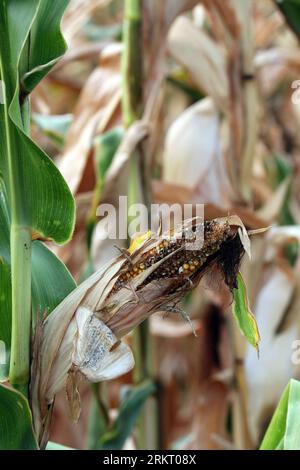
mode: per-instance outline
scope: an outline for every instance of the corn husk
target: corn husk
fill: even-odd
[[[32,391],[34,420],[36,431],[42,441],[48,419],[49,411],[56,395],[62,388],[66,387],[72,416],[78,418],[80,411],[80,403],[77,388],[78,382],[82,377],[93,382],[112,379],[129,371],[135,364],[130,348],[121,339],[151,314],[158,311],[171,311],[187,292],[194,288],[206,272],[214,267],[219,268],[227,285],[232,289],[236,287],[236,278],[240,261],[244,251],[249,251],[249,241],[246,230],[237,215],[207,222],[191,220],[187,221],[180,227],[158,236],[150,232],[121,255],[91,276],[74,290],[47,318],[42,325],[36,340],[38,344],[34,365]],[[203,246],[192,245],[196,235],[204,230]],[[232,260],[228,262],[228,246]]]

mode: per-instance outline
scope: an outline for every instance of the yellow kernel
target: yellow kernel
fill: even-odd
[[[189,270],[189,265],[186,263],[183,264],[183,269],[185,270]]]

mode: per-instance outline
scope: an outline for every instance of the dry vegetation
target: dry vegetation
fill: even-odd
[[[134,43],[137,61],[129,61],[134,90],[129,82],[125,97],[121,73],[123,2],[115,0],[72,0],[62,21],[62,30],[68,42],[68,51],[32,94],[32,136],[57,164],[75,197],[77,208],[76,228],[72,240],[63,247],[51,246],[78,282],[118,255],[114,240],[102,240],[103,224],[96,216],[96,208],[101,201],[115,203],[119,195],[126,194],[129,180],[139,200],[172,203],[206,203],[206,219],[237,214],[248,229],[272,228],[252,239],[252,259],[243,258],[242,272],[261,335],[260,357],[238,332],[231,315],[231,295],[213,272],[182,302],[193,323],[196,333],[196,338],[189,324],[173,313],[151,316],[142,330],[127,337],[134,351],[139,351],[143,365],[121,377],[93,388],[88,384],[81,384],[81,417],[77,425],[70,422],[63,392],[56,399],[50,440],[77,448],[96,447],[93,436],[117,417],[121,389],[150,375],[158,386],[155,398],[147,402],[137,429],[126,441],[125,448],[147,447],[197,449],[241,449],[258,447],[267,425],[284,388],[291,377],[299,377],[299,367],[291,363],[292,343],[299,337],[300,269],[298,254],[300,211],[299,189],[300,127],[300,104],[293,104],[291,82],[300,78],[300,56],[298,39],[273,1],[225,0],[143,0],[139,41]],[[128,169],[131,157],[138,161],[135,179]]]

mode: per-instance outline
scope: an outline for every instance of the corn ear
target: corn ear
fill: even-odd
[[[240,219],[235,216],[204,222],[197,219],[186,221],[179,227],[160,235],[148,233],[121,255],[91,276],[74,290],[45,320],[38,335],[32,383],[32,396],[34,420],[36,431],[42,441],[47,426],[49,411],[56,395],[65,386],[71,406],[72,416],[77,419],[80,412],[80,403],[77,385],[81,377],[93,382],[115,378],[129,371],[134,365],[134,359],[129,346],[121,339],[152,313],[160,311],[168,311],[179,302],[184,295],[198,284],[202,276],[214,265],[221,269],[225,282],[232,291],[236,286],[236,279],[241,258],[246,250],[249,254],[250,244],[247,232]],[[190,247],[200,233],[204,233],[203,246]]]

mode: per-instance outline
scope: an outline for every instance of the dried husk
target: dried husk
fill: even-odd
[[[231,291],[236,285],[236,279],[241,258],[245,251],[249,251],[249,239],[245,228],[237,216],[233,216],[206,222],[191,220],[186,222],[178,229],[159,236],[149,234],[134,250],[126,251],[93,275],[75,289],[44,321],[39,339],[39,351],[34,360],[35,368],[32,389],[34,420],[37,433],[42,439],[49,409],[57,393],[67,384],[67,394],[71,402],[72,415],[78,417],[80,409],[77,387],[77,381],[81,376],[93,382],[115,378],[131,369],[135,365],[131,350],[121,339],[146,318],[154,312],[172,310],[185,294],[196,286],[206,272],[214,267],[218,267]],[[197,246],[190,250],[191,239],[186,239],[188,233],[194,236],[204,228],[204,242],[201,248]]]

